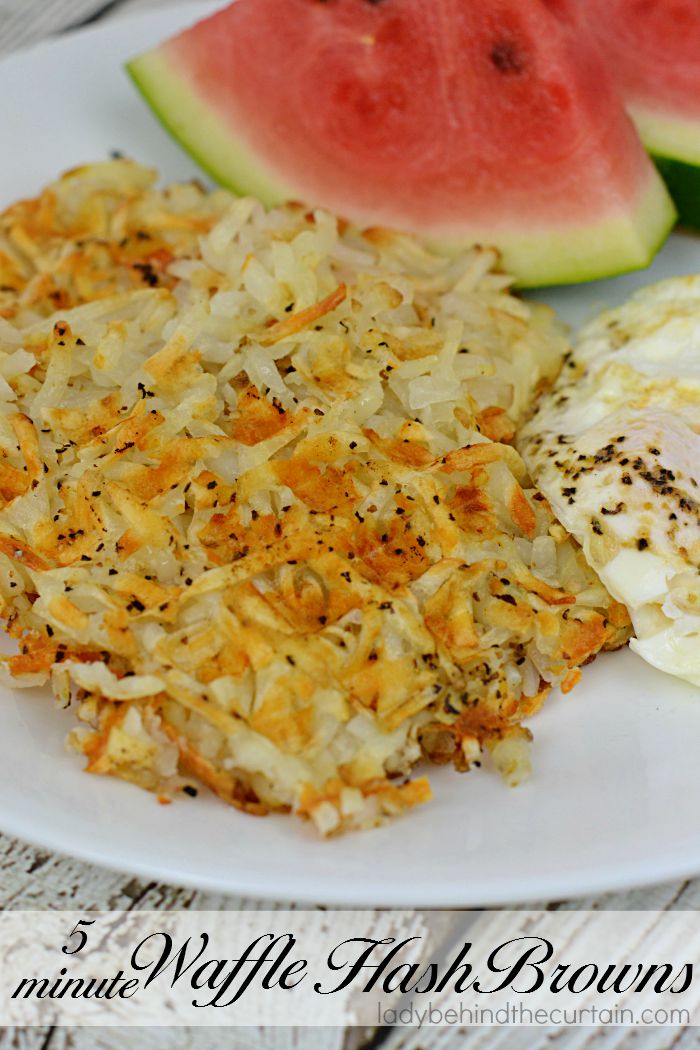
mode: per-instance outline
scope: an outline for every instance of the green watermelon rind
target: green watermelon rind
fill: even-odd
[[[515,288],[532,288],[579,284],[612,277],[647,268],[664,244],[677,221],[677,212],[662,180],[651,168],[647,186],[633,212],[617,217],[609,217],[584,227],[567,226],[554,229],[506,233],[502,230],[470,233],[468,240],[454,241],[444,238],[426,239],[436,250],[452,253],[464,248],[466,243],[487,245],[495,242],[500,252],[503,269],[516,277]]]
[[[641,138],[649,152],[653,155],[678,160],[692,166],[700,166],[700,120],[677,116],[636,103],[629,103],[627,107]]]
[[[592,221],[589,225],[539,229],[500,230],[471,228],[458,236],[423,238],[436,250],[453,254],[469,244],[497,244],[505,270],[515,276],[519,288],[582,283],[647,267],[676,223],[676,212],[661,179],[650,166],[647,187],[643,190],[633,211]],[[129,62],[126,70],[160,122],[214,181],[239,194],[251,193],[269,206],[299,195],[269,170],[226,126],[177,71],[160,47]]]
[[[640,105],[630,105],[629,109],[641,138],[655,163],[671,194],[678,210],[680,224],[694,228],[700,228],[700,120],[678,117],[652,110]]]
[[[255,196],[268,206],[293,196],[290,189],[273,177],[241,143],[233,140],[230,133],[207,105],[200,101],[184,80],[176,75],[171,65],[158,48],[142,55],[126,64],[126,69],[133,82],[167,132],[180,143],[198,164],[214,181],[240,195],[252,192],[250,186],[255,186]]]
[[[651,155],[675,203],[679,216],[679,225],[696,229],[700,229],[700,166],[696,165],[671,157],[656,154],[652,152]]]

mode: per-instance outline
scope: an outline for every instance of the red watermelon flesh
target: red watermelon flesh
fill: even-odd
[[[700,0],[578,0],[581,15],[588,23],[644,142],[665,179],[677,205],[681,222],[700,228]]]
[[[684,115],[695,120],[700,120],[700,3],[696,0],[579,0],[580,10],[603,47],[610,70],[630,102],[636,102],[670,114]]]
[[[633,185],[640,167],[633,131],[617,105],[606,105],[597,62],[587,53],[574,64],[576,78],[561,79],[561,61],[577,48],[568,24],[561,26],[546,4],[493,3],[484,18],[484,5],[435,0],[424,3],[389,0],[374,5],[366,0],[240,0],[234,6],[165,45],[173,64],[196,82],[203,97],[228,123],[241,128],[256,153],[308,199],[322,201],[340,212],[349,200],[371,220],[379,208],[400,225],[418,223],[425,229],[463,219],[466,204],[485,221],[507,222],[502,194],[518,209],[526,207],[532,219],[568,221],[600,202],[601,184]],[[559,192],[554,199],[542,192],[543,168]],[[576,172],[571,162],[579,153],[583,170]]]
[[[526,283],[594,276],[645,265],[672,223],[672,210],[594,48],[584,45],[574,0],[490,0],[485,4],[456,0],[240,0],[130,65],[132,75],[165,123],[219,180],[271,202],[290,196],[326,206],[361,224],[385,224],[452,245],[484,237],[498,245]],[[573,249],[568,263],[561,256],[566,242]],[[532,267],[525,257],[531,244]]]

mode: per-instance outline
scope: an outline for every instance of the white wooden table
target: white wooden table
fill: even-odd
[[[700,1035],[695,1029],[670,1028],[640,1030],[618,1029],[429,1029],[419,1033],[408,1029],[384,1029],[372,1034],[334,1029],[130,1029],[104,1028],[0,1029],[0,1050],[122,1050],[168,1050],[183,1047],[199,1050],[359,1050],[477,1050],[623,1050],[687,1050],[700,1045]],[[184,889],[134,878],[45,852],[0,834],[0,909],[156,909],[231,910],[260,906],[260,902]],[[0,0],[0,56],[71,27],[125,15],[178,0]],[[532,902],[532,907],[660,910],[669,909],[700,909],[700,879],[573,902]],[[294,907],[293,902],[279,902],[278,907]]]

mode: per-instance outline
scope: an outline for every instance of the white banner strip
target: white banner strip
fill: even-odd
[[[0,1026],[56,1025],[87,1026],[289,1026],[582,1025],[623,1026],[696,1025],[700,1022],[700,916],[694,912],[525,912],[291,911],[161,913],[162,912],[7,912],[0,914]]]

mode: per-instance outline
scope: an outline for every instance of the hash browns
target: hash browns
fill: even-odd
[[[3,617],[22,650],[3,663],[12,684],[51,683],[59,702],[73,705],[81,725],[70,735],[92,773],[110,773],[168,796],[196,778],[236,807],[252,813],[294,810],[325,834],[372,824],[430,797],[428,781],[407,776],[421,757],[465,771],[486,752],[512,783],[526,773],[528,731],[522,726],[555,683],[571,689],[583,663],[629,637],[628,615],[608,595],[531,482],[511,440],[540,388],[555,379],[566,347],[549,311],[513,298],[492,250],[477,248],[454,261],[432,256],[411,239],[381,230],[355,231],[328,214],[294,204],[267,212],[257,202],[187,184],[158,191],[152,171],[121,160],[75,169],[33,200],[17,203],[0,216],[0,592]]]

